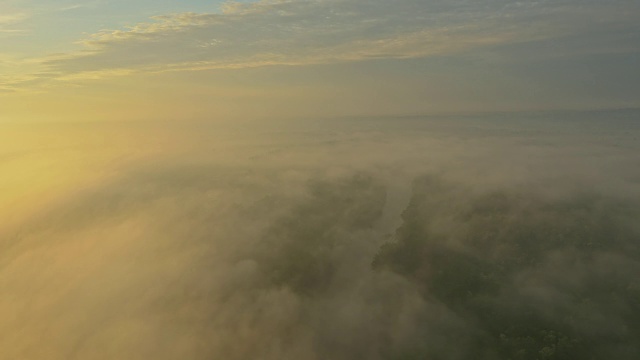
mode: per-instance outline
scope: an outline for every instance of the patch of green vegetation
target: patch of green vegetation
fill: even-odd
[[[637,206],[592,195],[576,195],[563,200],[545,201],[532,194],[500,192],[475,196],[461,188],[430,177],[416,181],[412,200],[403,214],[404,223],[397,231],[394,241],[383,245],[373,262],[374,269],[392,271],[410,279],[419,286],[425,299],[442,303],[461,317],[473,329],[480,333],[466,351],[468,359],[556,360],[621,359],[640,359],[640,305],[637,279],[640,275],[640,235],[634,224],[640,216]],[[426,352],[422,358],[448,359],[447,354]]]
[[[266,251],[268,257],[262,262],[272,284],[279,286],[287,286],[299,294],[312,295],[322,291],[329,285],[334,274],[337,263],[334,258],[334,248],[350,238],[344,235],[367,230],[375,226],[382,215],[386,199],[385,188],[368,175],[359,174],[337,181],[314,181],[309,186],[309,197],[291,210],[289,215],[276,222],[268,232],[262,243],[269,247]]]

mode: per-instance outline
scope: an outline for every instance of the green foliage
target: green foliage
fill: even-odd
[[[269,230],[262,242],[268,248],[263,251],[269,255],[261,263],[272,284],[279,286],[287,286],[299,294],[312,295],[322,291],[329,285],[334,273],[337,262],[333,257],[334,248],[350,238],[347,234],[371,229],[377,222],[382,214],[386,198],[385,188],[377,183],[369,176],[361,174],[338,181],[316,181],[309,185],[309,198],[291,210],[290,215],[283,218]]]
[[[469,327],[480,331],[476,342],[467,350],[468,358],[485,359],[539,360],[545,359],[566,360],[608,359],[640,359],[640,313],[637,279],[640,275],[640,236],[633,224],[640,216],[637,206],[590,195],[577,195],[563,200],[545,201],[527,193],[499,192],[477,195],[433,177],[416,180],[412,200],[403,214],[404,223],[397,231],[394,241],[383,245],[373,262],[374,269],[386,269],[412,279],[421,289],[426,300],[441,302],[465,320]],[[444,354],[427,354],[431,358],[448,358]]]

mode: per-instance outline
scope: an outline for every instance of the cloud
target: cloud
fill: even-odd
[[[459,53],[481,48],[553,38],[582,33],[589,29],[631,26],[637,20],[630,9],[636,6],[625,1],[603,4],[593,2],[585,6],[570,1],[518,3],[507,1],[429,1],[405,0],[395,1],[296,0],[290,1],[263,1],[251,3],[230,2],[224,5],[222,13],[181,13],[154,17],[152,22],[136,24],[124,30],[104,30],[81,41],[84,50],[57,58],[40,59],[48,71],[77,79],[86,74],[133,72],[155,72],[218,69],[232,69],[279,65],[303,65],[381,59],[402,59]],[[584,19],[593,19],[587,25]]]
[[[5,13],[0,15],[0,25],[5,25],[14,24],[22,21],[29,17],[24,13]]]
[[[45,87],[47,86],[46,81],[52,78],[52,74],[45,72],[38,62],[34,62],[22,55],[0,54],[0,90],[8,93],[21,92],[34,92],[34,89]]]
[[[3,13],[0,12],[0,36],[9,36],[22,33],[25,31],[23,29],[15,28],[15,25],[20,23],[24,21],[30,17],[27,13],[23,12],[8,11]]]
[[[64,12],[78,10],[78,9],[95,8],[103,2],[101,0],[97,0],[95,1],[72,4],[62,7],[58,8],[57,11]]]
[[[626,359],[632,359],[640,354],[640,349],[635,339],[640,329],[634,322],[640,311],[637,305],[638,283],[633,274],[640,272],[640,249],[635,239],[640,235],[634,221],[640,214],[640,204],[589,192],[575,193],[568,191],[560,198],[551,198],[531,190],[503,190],[477,194],[466,193],[464,188],[442,181],[435,175],[416,179],[412,199],[403,214],[404,223],[397,230],[395,239],[384,245],[374,261],[374,267],[388,269],[412,279],[426,298],[443,302],[477,331],[476,337],[484,340],[466,345],[464,359],[487,352],[498,358],[518,358],[529,359],[559,356],[582,358],[595,354],[600,357],[616,354]],[[426,349],[423,356],[440,358],[441,354]]]
[[[640,253],[638,247],[640,199],[636,112],[528,114],[462,118],[343,119],[302,122],[90,124],[17,127],[24,132],[5,131],[16,151],[0,160],[2,173],[31,180],[23,190],[32,195],[34,178],[49,183],[52,176],[31,176],[35,164],[47,175],[78,171],[89,178],[67,187],[58,199],[44,204],[16,225],[0,224],[0,282],[4,296],[0,298],[0,357],[27,359],[110,359],[114,358],[195,359],[391,359],[414,358],[467,359],[481,353],[487,358],[534,359],[551,355],[582,358],[585,351],[600,358],[637,359],[638,310]],[[3,205],[7,214],[16,212],[12,205]],[[37,147],[24,142],[25,133]]]

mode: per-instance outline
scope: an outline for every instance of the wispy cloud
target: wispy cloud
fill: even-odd
[[[81,9],[94,8],[98,6],[98,5],[102,3],[102,1],[98,0],[95,1],[87,2],[73,4],[61,7],[56,10],[62,12],[76,10]]]
[[[25,31],[14,26],[30,17],[26,12],[17,12],[7,11],[3,13],[2,8],[0,8],[0,36],[7,35],[17,34]]]
[[[628,7],[639,7],[624,0],[613,1],[606,4],[593,3],[582,6],[573,1],[518,3],[502,0],[463,1],[413,0],[384,1],[380,0],[279,0],[249,3],[229,2],[223,6],[221,13],[180,13],[154,17],[151,22],[137,24],[123,30],[106,30],[90,35],[79,43],[84,47],[78,52],[38,60],[48,73],[59,74],[59,79],[77,79],[135,72],[156,72],[217,69],[231,69],[278,65],[321,64],[384,58],[389,59],[414,58],[463,52],[484,47],[526,42],[584,33],[589,29],[634,24],[637,17]]]

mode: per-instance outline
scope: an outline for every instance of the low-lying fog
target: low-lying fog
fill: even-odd
[[[222,123],[153,123],[1,125],[0,138],[0,285],[0,359],[162,359],[290,360],[395,359],[640,359],[640,110],[615,112],[512,114],[460,117],[307,120]]]

